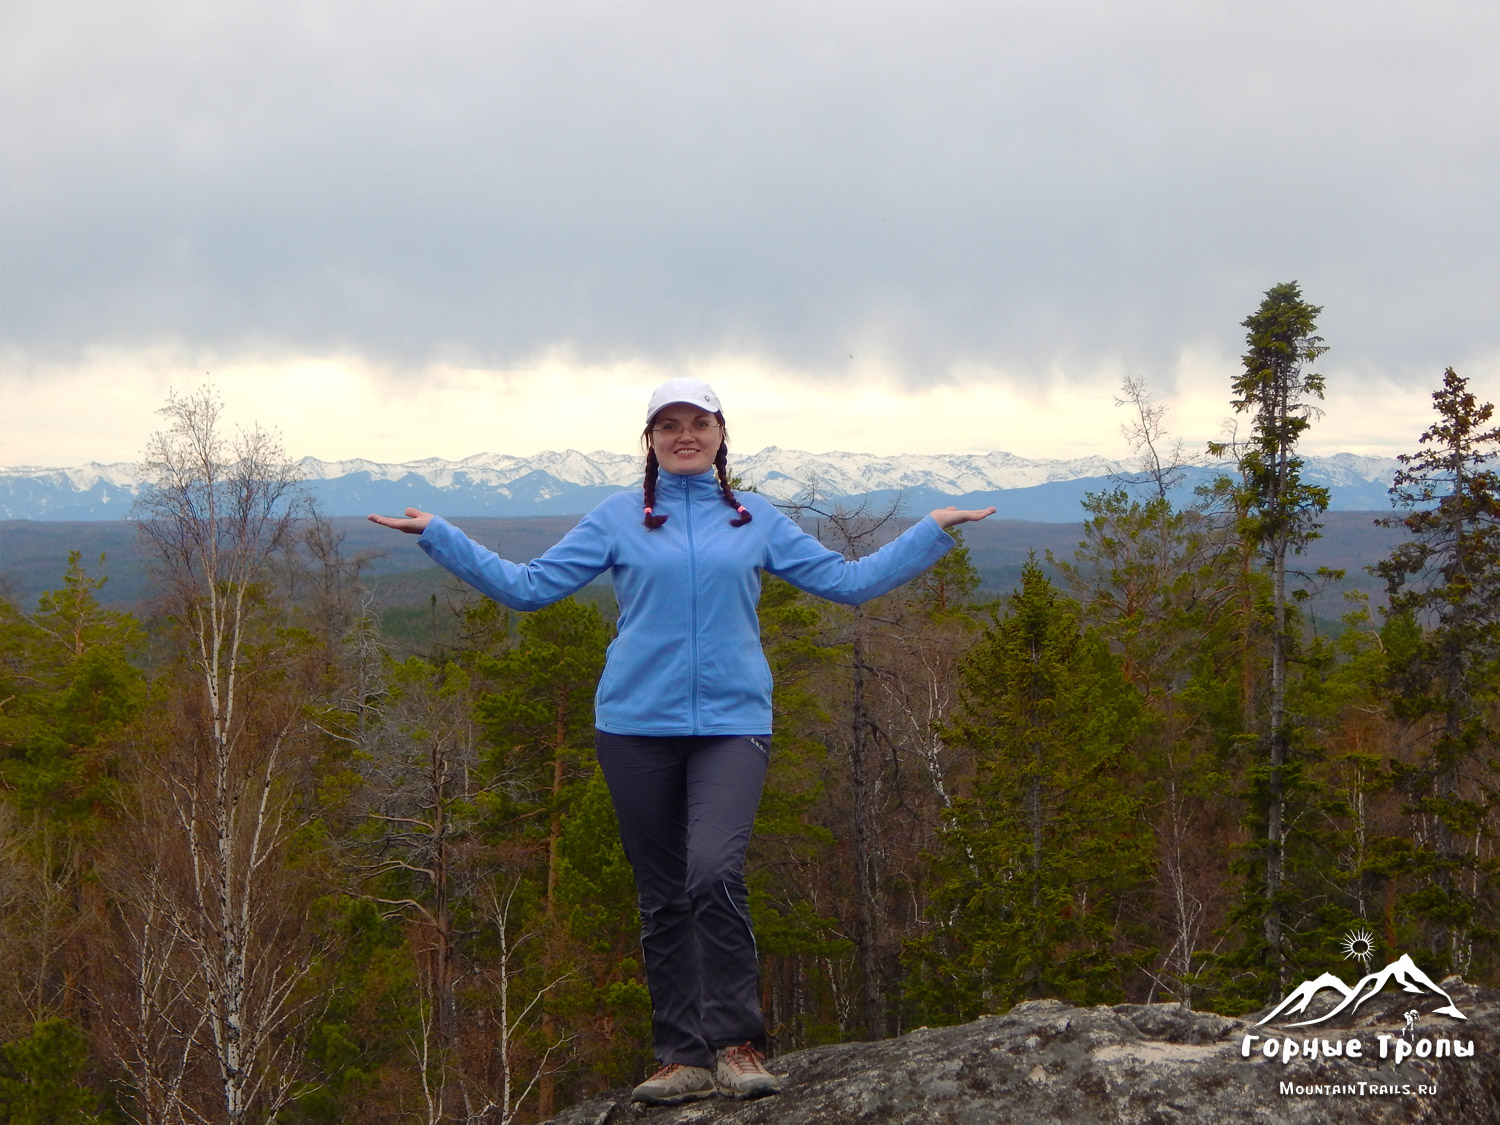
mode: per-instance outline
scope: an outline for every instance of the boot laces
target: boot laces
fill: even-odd
[[[724,1061],[738,1074],[768,1074],[763,1064],[764,1057],[750,1042],[739,1046],[724,1048]]]

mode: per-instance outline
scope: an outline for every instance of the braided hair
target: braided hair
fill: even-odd
[[[643,524],[649,530],[656,530],[666,522],[667,516],[654,513],[659,464],[651,439],[654,417],[646,426],[642,438],[646,451],[646,459],[643,486],[644,514]],[[738,518],[729,521],[731,526],[739,527],[751,521],[752,515],[737,499],[730,485],[727,467],[727,428],[724,423],[722,412],[714,412],[721,430],[721,442],[714,460],[715,469],[720,488],[721,499],[738,513]]]
[[[656,502],[655,493],[659,469],[659,464],[654,448],[650,446],[648,436],[645,473],[643,485],[644,501],[644,526],[649,530],[656,530],[666,522],[668,516],[652,514]]]
[[[721,497],[726,504],[737,511],[740,518],[729,520],[731,526],[739,527],[751,521],[752,515],[736,498],[730,484],[727,469],[727,433],[726,438],[720,446],[715,458],[714,464],[721,491]]]

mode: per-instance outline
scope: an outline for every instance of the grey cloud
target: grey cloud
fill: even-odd
[[[560,345],[589,360],[641,356],[669,364],[728,349],[836,374],[851,352],[880,355],[914,381],[931,381],[964,360],[1038,372],[1109,357],[1163,366],[1188,342],[1238,346],[1238,324],[1269,284],[1294,277],[1328,310],[1323,327],[1339,361],[1424,370],[1500,349],[1495,259],[1500,247],[1500,114],[1490,76],[1500,23],[1493,4],[659,4],[303,3],[15,5],[4,28],[5,147],[3,317],[8,346],[30,357],[169,341],[266,350],[348,349],[397,366],[442,358],[502,365]]]

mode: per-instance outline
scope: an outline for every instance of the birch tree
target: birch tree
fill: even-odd
[[[174,836],[165,861],[159,919],[190,954],[217,1082],[217,1117],[230,1124],[273,1118],[292,1096],[298,1056],[297,1025],[307,1013],[297,991],[311,969],[291,895],[286,893],[282,856],[295,823],[287,786],[302,729],[300,700],[288,670],[288,643],[278,631],[268,588],[274,562],[290,548],[305,506],[295,466],[286,459],[277,437],[258,428],[226,434],[221,402],[207,389],[185,397],[172,396],[161,412],[168,426],[150,439],[142,466],[149,485],[133,511],[153,564],[162,609],[171,626],[181,702],[169,717],[163,747],[144,765]]]

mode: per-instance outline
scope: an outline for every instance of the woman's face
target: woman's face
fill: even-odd
[[[714,415],[689,404],[672,404],[659,411],[652,423],[651,444],[661,468],[680,475],[695,475],[713,467],[722,439],[722,431]]]

